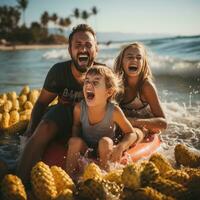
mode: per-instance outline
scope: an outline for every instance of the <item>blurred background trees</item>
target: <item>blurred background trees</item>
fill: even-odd
[[[22,10],[23,16],[23,24],[25,27],[25,11],[28,5],[28,0],[17,0],[18,6],[18,8]]]
[[[0,40],[8,41],[7,44],[49,44],[49,43],[54,44],[62,44],[68,42],[65,36],[66,32],[72,27],[80,23],[87,23],[89,17],[93,15],[97,15],[98,10],[94,5],[89,11],[85,10],[80,10],[79,8],[75,8],[69,15],[65,17],[61,17],[55,12],[51,14],[46,11],[42,12],[39,22],[35,21],[30,24],[29,27],[26,25],[26,21],[25,12],[28,6],[29,2],[28,0],[16,0],[17,6],[0,6]],[[20,19],[22,23],[20,25]]]

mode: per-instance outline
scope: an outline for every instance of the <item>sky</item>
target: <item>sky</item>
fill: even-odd
[[[46,11],[50,14],[56,13],[59,17],[66,17],[70,16],[75,8],[89,11],[94,6],[96,6],[98,10],[98,14],[89,18],[87,22],[89,24],[98,32],[113,32],[132,33],[153,34],[151,33],[160,34],[185,35],[196,35],[200,34],[200,0],[28,0],[29,2],[25,13],[26,19],[26,24],[29,25],[33,21],[40,21],[40,17],[43,12]],[[4,5],[17,6],[17,0],[0,0],[0,6]],[[72,19],[73,26],[84,21]]]

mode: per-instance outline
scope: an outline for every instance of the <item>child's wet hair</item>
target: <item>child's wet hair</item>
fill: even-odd
[[[148,57],[147,53],[146,48],[143,44],[138,42],[134,42],[134,43],[129,44],[123,48],[119,55],[117,57],[115,61],[114,68],[115,73],[116,73],[122,76],[124,83],[126,80],[126,78],[125,73],[123,68],[123,64],[122,64],[125,51],[129,48],[132,47],[138,48],[142,50],[143,51],[143,55],[142,60],[143,58],[143,64],[142,69],[140,74],[139,83],[142,83],[145,79],[149,78],[148,79],[152,80],[152,73],[149,64]]]
[[[124,91],[123,82],[121,76],[118,75],[114,73],[114,71],[109,67],[105,65],[96,65],[88,69],[86,76],[89,75],[100,75],[104,77],[105,79],[105,84],[107,89],[112,89],[112,94],[109,98],[108,100],[110,101],[115,100],[117,95],[122,94]]]

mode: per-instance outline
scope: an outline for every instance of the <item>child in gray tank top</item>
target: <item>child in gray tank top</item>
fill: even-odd
[[[80,154],[84,154],[89,147],[97,151],[99,159],[99,163],[102,168],[105,169],[108,167],[108,161],[115,162],[119,162],[124,152],[132,145],[137,142],[141,141],[143,138],[143,134],[141,130],[136,128],[133,128],[130,123],[126,118],[122,111],[116,104],[112,103],[116,95],[120,90],[120,80],[113,72],[109,67],[99,65],[99,66],[92,67],[87,71],[86,76],[83,87],[84,99],[82,102],[75,105],[73,116],[74,120],[72,130],[72,137],[69,141],[68,146],[67,160],[66,167],[68,173],[73,176],[79,169],[78,161]],[[123,139],[119,143],[115,145],[113,141],[115,140],[115,125],[119,126],[122,131],[124,135]]]

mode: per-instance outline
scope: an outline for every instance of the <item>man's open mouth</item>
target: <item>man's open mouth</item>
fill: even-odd
[[[128,69],[130,72],[136,72],[138,68],[137,67],[136,65],[131,65],[133,66],[129,66]]]
[[[84,54],[85,55],[79,55],[78,58],[79,62],[88,62],[89,58],[89,56]]]
[[[86,98],[90,100],[92,100],[95,96],[94,92],[90,91],[86,91]]]

